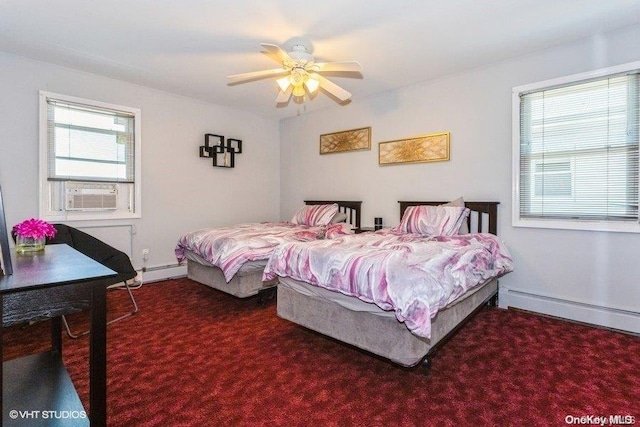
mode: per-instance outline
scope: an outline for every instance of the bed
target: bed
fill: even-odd
[[[181,236],[175,249],[178,262],[187,262],[187,277],[198,282],[240,298],[246,298],[261,293],[261,301],[274,290],[277,279],[262,282],[263,271],[271,252],[280,243],[293,240],[306,240],[322,238],[329,238],[352,232],[360,227],[361,209],[361,201],[345,201],[305,200],[305,207],[300,209],[291,221],[276,223],[259,223],[237,224],[232,226],[211,228],[192,231]],[[331,205],[338,205],[335,215],[322,207]],[[310,226],[304,223],[314,223]]]
[[[393,234],[386,230],[343,237],[331,242],[332,247],[323,248],[315,244],[286,244],[278,247],[265,269],[264,278],[277,277],[280,282],[277,297],[277,312],[280,317],[403,366],[410,367],[421,364],[425,367],[430,367],[430,356],[476,312],[488,303],[496,301],[498,289],[498,278],[512,270],[511,260],[506,249],[496,236],[498,202],[462,202],[460,209],[468,208],[466,217],[448,229],[456,230],[453,237],[438,237],[433,239],[462,246],[466,240],[468,246],[481,248],[475,253],[468,249],[457,261],[465,269],[464,256],[474,256],[474,260],[489,259],[489,254],[496,259],[487,263],[486,272],[472,273],[478,275],[478,284],[464,284],[462,292],[458,289],[449,296],[450,301],[440,301],[441,307],[430,307],[427,311],[416,310],[418,320],[411,318],[411,311],[421,305],[412,300],[405,301],[405,311],[386,305],[385,296],[362,290],[361,283],[370,280],[376,263],[385,265],[385,288],[379,294],[391,293],[395,265],[414,253],[401,254],[406,245],[423,245],[421,241],[414,242],[413,237],[383,236]],[[416,277],[414,270],[403,270],[411,273],[406,276],[395,276],[403,289],[412,289],[403,282],[418,283],[426,273],[420,271]],[[445,202],[404,202],[400,202],[400,215],[402,220],[406,210],[414,206],[438,206]],[[378,255],[376,247],[385,244],[390,239],[401,239],[398,248]],[[352,246],[371,253],[371,258],[355,256],[361,252],[349,252]],[[471,229],[472,233],[457,236],[465,228]],[[425,317],[430,317],[427,327],[419,322],[427,323]],[[435,282],[434,289],[439,289],[440,282]],[[292,259],[303,260],[300,265]],[[306,260],[308,269],[301,266]],[[340,290],[337,282],[343,282]],[[340,259],[348,260],[342,265]],[[428,281],[437,278],[429,276]],[[339,271],[347,271],[343,276]]]

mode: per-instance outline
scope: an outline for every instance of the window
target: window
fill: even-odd
[[[513,221],[515,226],[640,232],[638,220],[639,182],[640,84],[640,62],[580,75],[514,88],[513,92],[514,142],[514,188]]]
[[[49,220],[114,219],[140,217],[140,109],[126,107],[44,92],[40,92],[41,124],[40,160],[41,192],[41,215]]]

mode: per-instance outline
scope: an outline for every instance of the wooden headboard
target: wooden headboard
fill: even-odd
[[[362,201],[339,201],[317,200],[305,200],[305,205],[313,205],[330,204],[337,203],[339,207],[339,211],[345,213],[348,218],[348,223],[357,228],[361,227],[360,226],[361,216],[361,207]]]
[[[483,223],[486,216],[488,223],[487,231],[497,236],[497,209],[500,202],[471,202],[465,201],[465,206],[472,211],[478,212],[477,217],[477,224],[472,224],[472,216],[470,215],[467,220],[471,232],[481,232],[483,229]],[[448,202],[428,201],[399,201],[400,207],[400,217],[401,219],[407,207],[411,206],[424,205],[437,206]],[[473,229],[471,225],[475,225]]]

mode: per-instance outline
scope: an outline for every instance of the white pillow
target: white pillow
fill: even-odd
[[[291,221],[294,224],[313,226],[323,226],[329,224],[338,211],[338,204],[326,204],[324,205],[309,205],[302,208],[295,214]]]
[[[339,212],[335,214],[335,216],[331,219],[330,223],[337,223],[346,222],[347,218],[348,220],[348,216],[346,213],[342,212]]]
[[[448,206],[465,207],[465,205],[463,197],[459,197],[459,198],[445,204],[440,205],[442,206]],[[469,225],[467,220],[465,217],[465,219],[462,223],[458,231],[458,234],[469,234]]]

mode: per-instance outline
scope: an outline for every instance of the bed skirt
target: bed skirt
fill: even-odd
[[[227,283],[223,273],[220,268],[213,266],[207,266],[191,260],[187,260],[187,276],[188,278],[213,288],[235,296],[241,298],[249,297],[258,294],[258,292],[267,287],[273,286],[278,281],[270,282],[262,282],[263,269],[257,269],[253,268],[245,271],[241,270]]]
[[[432,332],[431,339],[422,338],[411,333],[404,324],[398,321],[392,313],[385,312],[373,304],[369,304],[353,298],[355,302],[370,306],[366,310],[354,311],[330,300],[330,294],[336,294],[331,291],[295,281],[289,278],[280,278],[277,296],[277,313],[282,318],[382,357],[405,367],[414,366],[422,361],[432,348],[452,331],[476,309],[497,293],[498,281],[494,279],[476,288],[438,313],[432,321]],[[315,295],[303,294],[295,290],[292,286],[311,286]],[[324,298],[322,293],[329,293]],[[379,313],[373,313],[376,309]]]

